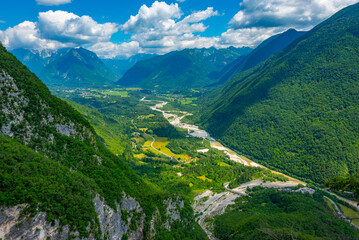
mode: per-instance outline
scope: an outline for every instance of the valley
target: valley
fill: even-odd
[[[273,188],[282,189],[295,187],[299,185],[306,186],[304,182],[286,175],[277,171],[271,170],[272,173],[284,176],[288,180],[284,182],[264,182],[261,180],[254,180],[243,184],[233,189],[229,189],[230,182],[224,183],[223,186],[226,191],[218,193],[213,193],[212,191],[208,190],[196,196],[195,195],[193,206],[195,214],[201,215],[196,219],[211,240],[218,240],[211,231],[213,231],[213,225],[209,219],[213,219],[218,215],[225,213],[227,206],[235,204],[235,199],[246,196],[247,189],[260,186],[266,188]],[[155,111],[161,112],[172,126],[188,130],[188,137],[192,137],[206,139],[210,142],[210,147],[223,151],[229,158],[231,160],[246,166],[265,168],[243,156],[239,156],[233,151],[225,147],[209,135],[206,131],[199,129],[199,127],[195,125],[181,122],[181,120],[187,116],[191,116],[193,114],[184,111],[164,110],[162,108],[169,103],[161,100],[160,102],[149,108]],[[358,210],[359,202],[349,200],[331,193],[330,194],[350,205]],[[354,210],[342,205],[345,216],[352,216],[349,212]],[[157,149],[154,150],[168,157],[172,160],[179,161]],[[359,225],[355,225],[357,220],[354,220],[353,226],[359,229]],[[146,100],[145,96],[140,101],[154,102],[150,100]],[[151,136],[152,140],[151,148],[156,139]],[[326,196],[333,204],[335,204],[335,202]],[[304,194],[307,188],[302,188]],[[337,207],[337,212],[341,213]],[[316,190],[309,190],[314,192]],[[208,149],[203,149],[207,151]]]
[[[0,19],[0,240],[69,240],[257,240],[289,239],[302,240],[359,239],[359,0],[337,1],[308,0],[304,8],[300,3],[284,1],[201,2],[197,0],[158,1],[142,3],[138,1],[123,2],[110,0],[95,7],[93,1],[75,0],[32,0],[26,4],[26,14],[10,14],[13,1],[6,3]],[[69,9],[81,11],[82,17]],[[16,24],[25,15],[26,21]]]
[[[128,125],[132,130],[128,133],[132,142],[132,149],[126,151],[132,151],[136,160],[131,160],[130,165],[137,173],[152,182],[172,191],[179,192],[188,198],[192,205],[197,221],[206,233],[209,239],[219,239],[215,234],[215,219],[220,216],[230,211],[239,199],[246,197],[251,190],[259,187],[269,192],[273,189],[290,189],[294,192],[298,189],[296,194],[305,195],[307,183],[284,174],[267,168],[254,162],[247,158],[224,146],[209,135],[209,133],[198,126],[188,121],[187,117],[196,114],[196,101],[189,102],[181,107],[178,103],[189,97],[185,95],[169,93],[163,94],[142,94],[140,89],[127,89],[128,94],[122,96],[117,94],[98,96],[103,90],[91,89],[93,96],[84,96],[80,90],[69,99],[74,99],[90,106],[98,106],[99,102],[110,104],[116,109],[114,102],[120,102],[124,100],[132,102],[132,106],[137,104],[135,108],[131,108],[121,113],[128,116]],[[125,120],[118,113],[108,109],[103,106],[97,110],[104,111],[112,118]],[[241,169],[241,175],[247,175],[246,179],[238,179],[238,175],[230,173],[236,168]],[[321,190],[314,186],[316,194],[324,194]],[[350,200],[341,198],[346,204],[350,206]],[[158,126],[163,126],[162,130],[158,131],[153,127]],[[215,176],[222,170],[224,175]],[[118,92],[126,91],[126,89],[117,89]],[[182,109],[191,109],[190,113]],[[141,108],[141,112],[134,111]],[[127,115],[132,112],[131,118]],[[189,148],[188,143],[194,146]],[[331,198],[337,199],[338,195]]]

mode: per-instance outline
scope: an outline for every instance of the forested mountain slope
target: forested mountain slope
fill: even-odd
[[[227,49],[217,49],[213,48],[205,49],[187,49],[180,51],[171,52],[167,54],[136,63],[133,67],[129,69],[121,79],[117,83],[122,86],[137,86],[147,88],[172,89],[183,89],[203,87],[216,81],[219,73],[225,65],[230,63],[241,55],[249,53],[252,49],[248,48],[241,48],[237,49],[232,47]]]
[[[39,74],[46,65],[67,53],[69,50],[68,48],[60,49],[56,51],[48,50],[37,51],[25,49],[23,48],[17,48],[19,49],[14,49],[10,51],[13,55],[25,65],[29,68],[29,70],[36,74]]]
[[[201,123],[214,135],[230,146],[262,163],[279,169],[285,172],[321,183],[332,177],[343,174],[348,171],[352,173],[359,170],[359,64],[359,4],[355,4],[342,10],[295,41],[284,50],[272,57],[262,66],[244,75],[239,75],[235,77],[218,92],[211,105],[206,109],[201,117]]]
[[[31,240],[42,235],[42,239],[67,239],[79,235],[88,239],[98,239],[106,237],[113,239],[129,238],[134,239],[185,239],[190,236],[199,239],[203,239],[203,232],[199,230],[194,221],[191,207],[180,196],[168,193],[155,186],[145,182],[128,167],[123,158],[118,158],[110,152],[99,142],[92,126],[77,112],[65,102],[53,96],[42,82],[13,56],[0,45],[0,130],[1,134],[0,143],[1,148],[0,161],[1,166],[0,183],[0,226],[2,239],[11,239],[22,236]]]
[[[226,83],[231,77],[240,72],[245,71],[253,67],[254,67],[268,59],[268,58],[282,50],[292,43],[292,42],[300,37],[306,33],[302,31],[297,31],[294,29],[290,29],[284,32],[273,36],[264,41],[251,52],[247,55],[240,57],[232,63],[227,65],[222,71],[219,78],[218,82],[217,82],[212,85],[217,85]]]
[[[65,54],[57,58],[44,67],[41,71],[39,75],[42,81],[48,85],[54,86],[77,87],[100,87],[106,85],[110,85],[117,81],[118,79],[117,75],[110,70],[97,56],[96,54],[83,48],[77,48],[75,49],[71,49]]]

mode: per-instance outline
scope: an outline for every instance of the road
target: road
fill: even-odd
[[[340,218],[344,220],[345,221],[349,222],[351,226],[357,228],[355,229],[359,229],[359,227],[353,223],[352,223],[350,219],[346,218],[342,213],[336,203],[331,199],[326,196],[324,196],[325,198],[331,202],[334,207],[338,218]]]
[[[156,141],[154,137],[146,133],[144,133],[144,134],[152,139],[152,141],[150,145],[152,149],[153,149],[161,154],[166,156],[172,160],[176,161],[178,161],[176,162],[180,161],[167,154],[157,149],[153,146],[154,142]]]

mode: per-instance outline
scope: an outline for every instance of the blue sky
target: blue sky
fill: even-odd
[[[308,30],[342,8],[355,3],[359,0],[223,0],[174,0],[170,1],[136,0],[129,1],[115,0],[11,0],[3,3],[0,12],[0,40],[8,49],[23,48],[34,50],[54,50],[65,47],[74,47],[83,46],[105,58],[123,58],[139,53],[151,53],[162,54],[170,51],[191,48],[211,47],[222,48],[231,46],[240,47],[245,46],[254,47],[267,38],[290,28],[295,28],[299,30]]]

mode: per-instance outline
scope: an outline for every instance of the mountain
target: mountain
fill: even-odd
[[[108,68],[110,69],[119,76],[122,77],[128,69],[129,69],[133,66],[138,62],[140,61],[149,59],[155,57],[155,55],[153,54],[138,54],[125,59],[115,59],[117,58],[111,59],[101,59]]]
[[[177,51],[136,63],[133,67],[129,69],[121,79],[116,83],[122,86],[137,86],[145,88],[175,89],[196,88],[202,87],[213,83],[224,66],[232,62],[241,55],[249,53],[252,49],[248,48],[241,48],[237,49],[232,47],[227,49],[217,49],[213,48],[205,49],[186,49],[181,51]]]
[[[117,75],[107,68],[105,64],[98,58],[96,54],[83,48],[69,49],[67,53],[57,58],[51,62],[41,71],[39,75],[42,81],[48,85],[53,86],[78,87],[100,87],[106,85],[111,85],[118,79]]]
[[[271,56],[277,53],[285,48],[295,40],[304,35],[306,33],[302,31],[297,31],[294,29],[290,29],[285,32],[280,34],[278,34],[273,36],[264,41],[250,53],[248,55],[240,57],[230,64],[225,67],[222,71],[219,78],[218,82],[214,83],[212,86],[218,85],[226,83],[229,79],[237,73],[247,70],[258,65],[266,60]]]
[[[200,119],[201,124],[215,136],[228,145],[263,164],[279,169],[284,172],[320,183],[339,175],[343,175],[347,172],[353,173],[359,171],[359,120],[358,116],[359,102],[359,3],[342,10],[307,33],[292,43],[286,48],[265,62],[262,66],[255,69],[246,74],[240,74],[231,79],[222,89],[207,97],[214,100],[209,102]]]
[[[29,68],[29,70],[36,74],[39,74],[43,68],[58,57],[61,56],[66,53],[69,49],[65,48],[57,51],[46,50],[38,51],[30,50],[22,48],[18,48],[10,51],[11,53],[25,65]]]
[[[146,182],[129,168],[123,156],[116,157],[99,142],[94,129],[84,117],[65,102],[52,95],[46,86],[0,44],[0,193],[0,235],[2,239],[16,239],[20,237],[26,239],[145,239],[205,239],[206,237],[195,222],[190,204],[179,195],[166,192],[154,185]]]

